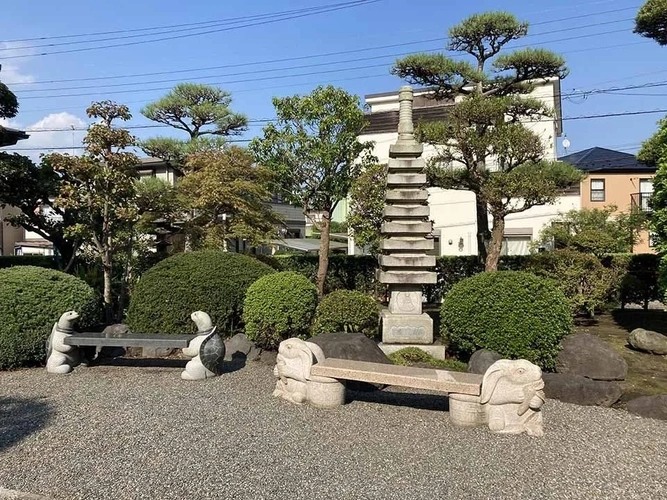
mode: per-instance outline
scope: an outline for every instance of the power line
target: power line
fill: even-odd
[[[149,92],[171,90],[171,87],[165,87],[141,88],[123,90],[109,91],[101,90],[97,92],[89,93],[60,94],[52,95],[30,96],[23,97],[22,93],[29,92],[47,92],[59,90],[75,90],[78,88],[91,88],[87,86],[85,87],[66,87],[58,89],[39,89],[27,90],[20,92],[21,100],[36,99],[48,99],[72,97],[83,97],[102,94],[118,94],[142,92]],[[375,65],[366,65],[358,67],[346,68],[342,68],[317,72],[312,72],[284,75],[274,75],[267,77],[215,82],[206,82],[210,85],[225,85],[237,83],[246,83],[252,81],[272,80],[338,72],[343,71],[352,71],[360,69],[386,67],[386,64],[379,64]],[[586,34],[549,41],[542,44],[546,44],[577,39],[588,38],[601,35],[627,31],[626,30],[615,30],[599,33]],[[260,70],[236,73],[236,75],[241,75],[273,72],[278,69],[270,69],[268,70]],[[355,59],[351,61],[358,61],[376,59],[383,57],[396,57],[392,55],[368,57],[366,58]],[[151,82],[137,82],[130,84],[114,84],[109,86],[132,85],[145,85]],[[326,65],[322,63],[318,63],[313,65],[303,65],[302,68]],[[326,64],[340,64],[350,61],[339,61],[337,62],[331,62]],[[526,45],[520,46],[516,46],[515,48],[535,46],[535,44]],[[212,78],[216,76],[204,77],[207,78]],[[100,86],[92,86],[96,89]],[[428,49],[432,51],[437,49]]]
[[[341,6],[320,10],[316,12],[310,12],[250,23],[229,27],[203,31],[202,32],[163,37],[150,40],[146,40],[113,44],[96,47],[87,47],[75,49],[70,49],[26,55],[20,55],[5,57],[2,59],[17,59],[40,56],[46,56],[60,54],[74,53],[111,48],[124,47],[169,40],[181,39],[209,34],[230,31],[250,27],[264,25],[287,20],[295,19],[353,8],[363,5],[369,5],[383,0],[357,0],[343,4],[331,4]]]
[[[340,55],[413,45],[447,40],[449,37],[438,37],[427,39],[379,46],[317,54],[260,61],[222,65],[200,68],[144,73],[129,75],[118,75],[102,77],[93,77],[18,83],[5,83],[9,85],[32,85],[58,83],[107,80],[123,78],[138,78],[146,76],[155,76],[167,74],[184,73],[251,66],[288,62],[307,59]],[[541,33],[529,34],[527,37],[551,34],[621,22],[625,22],[631,19],[623,19],[574,27],[558,29]],[[569,18],[564,18],[535,24],[546,24],[588,16],[574,16]],[[108,87],[112,86],[145,84],[151,82],[138,82],[136,83],[128,83],[104,85]],[[534,46],[532,44],[520,44],[512,48],[517,48]],[[22,92],[36,92],[40,89],[25,90]],[[624,30],[599,33],[601,34],[616,33]],[[454,54],[454,56],[463,57],[463,54]],[[91,88],[89,87],[74,87],[71,89],[82,88]],[[558,41],[566,41],[571,38],[566,38]],[[439,50],[442,48],[435,48],[427,50]],[[173,79],[161,81],[177,81]],[[61,90],[59,89],[45,89],[49,90]],[[195,77],[200,79],[205,77]],[[225,75],[216,75],[216,77]]]

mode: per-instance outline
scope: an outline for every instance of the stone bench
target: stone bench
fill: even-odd
[[[487,426],[492,432],[510,434],[526,433],[532,436],[543,436],[542,414],[540,409],[545,400],[541,368],[525,360],[498,360],[482,375],[427,368],[420,368],[332,358],[327,359],[318,345],[298,339],[288,339],[280,344],[274,375],[278,378],[273,395],[297,404],[307,403],[319,408],[335,408],[345,404],[345,381],[352,380],[356,381],[438,391],[448,393],[450,421],[457,427]]]
[[[184,380],[200,380],[220,375],[225,354],[225,345],[216,328],[212,324],[209,315],[201,311],[192,313],[191,318],[198,327],[198,332],[194,334],[172,335],[165,334],[105,333],[74,333],[73,324],[79,316],[74,310],[63,314],[52,330],[47,346],[47,361],[46,366],[49,373],[63,374],[71,372],[76,365],[80,364],[82,356],[79,348],[85,346],[108,347],[124,347],[179,348],[190,359],[181,375]]]

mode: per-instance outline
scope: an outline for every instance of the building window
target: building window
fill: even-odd
[[[641,210],[646,211],[650,211],[649,200],[653,192],[653,186],[652,179],[639,179],[639,191],[640,189],[639,198],[639,203]]]
[[[591,201],[605,201],[605,179],[591,179],[590,183],[591,187]]]

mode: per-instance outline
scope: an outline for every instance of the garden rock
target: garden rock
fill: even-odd
[[[621,387],[617,382],[593,380],[579,375],[564,373],[543,373],[543,379],[545,384],[544,392],[548,398],[555,399],[568,403],[586,406],[596,406],[609,407],[619,400],[623,392]]]
[[[97,356],[99,358],[113,358],[125,356],[126,350],[122,347],[104,346],[99,349]],[[105,328],[102,333],[109,337],[121,336],[130,333],[129,327],[125,324],[113,324],[106,327]]]
[[[667,420],[667,395],[657,395],[653,396],[644,396],[631,400],[627,404],[627,409],[629,412],[643,417],[663,420]]]
[[[255,346],[253,343],[248,340],[245,334],[239,333],[230,338],[225,341],[226,351],[225,360],[230,361],[236,357],[242,357],[247,359],[248,355]]]
[[[628,342],[634,349],[660,355],[667,355],[667,336],[663,335],[659,333],[641,328],[637,328],[630,333],[628,337]]]
[[[570,334],[562,340],[562,349],[556,360],[556,372],[583,376],[595,380],[624,380],[627,374],[628,367],[627,363],[620,354],[615,351],[612,346],[594,335],[583,333]]]
[[[488,368],[495,362],[503,358],[498,352],[485,349],[481,349],[474,352],[469,361],[467,371],[468,373],[485,374]]]
[[[378,346],[376,342],[362,333],[333,332],[318,335],[307,340],[318,345],[322,350],[326,358],[333,358],[389,364],[393,364],[392,362]],[[384,385],[376,385],[363,382],[349,381],[346,384],[348,389],[360,391],[369,391],[384,387]]]
[[[271,366],[275,366],[277,357],[277,352],[273,351],[262,350],[259,358],[260,362]]]
[[[246,357],[247,361],[259,361],[261,357],[262,351],[263,350],[257,347],[258,346],[253,345],[253,346],[249,352]]]

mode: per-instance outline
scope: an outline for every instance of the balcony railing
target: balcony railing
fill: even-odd
[[[652,210],[649,205],[649,201],[652,193],[632,193],[631,196],[631,208],[634,210],[640,210],[644,212],[650,213]]]

